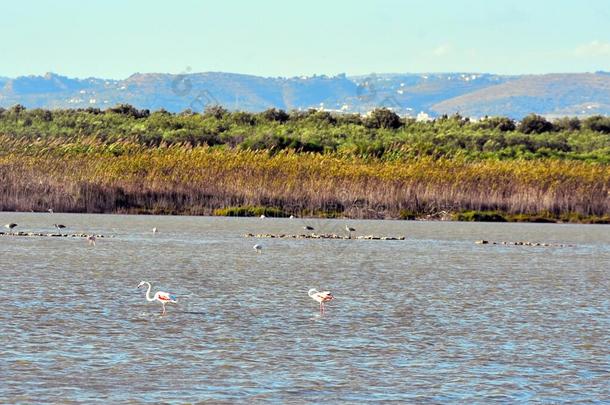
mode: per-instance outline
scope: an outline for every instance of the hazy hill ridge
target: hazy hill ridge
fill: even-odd
[[[383,106],[393,109],[401,114],[414,116],[423,111],[431,115],[459,113],[466,116],[503,115],[518,118],[532,112],[545,115],[583,115],[610,114],[610,74],[605,72],[514,76],[474,73],[395,74],[373,74],[365,76],[319,76],[276,78],[217,72],[178,74],[135,74],[123,80],[108,80],[100,78],[75,79],[51,73],[41,76],[24,76],[16,78],[0,77],[0,108],[20,104],[30,108],[106,108],[121,103],[128,103],[140,108],[155,110],[162,108],[176,112],[188,109],[199,111],[209,104],[220,104],[230,109],[260,111],[273,107],[287,110],[317,108],[350,112],[367,112],[376,107]]]

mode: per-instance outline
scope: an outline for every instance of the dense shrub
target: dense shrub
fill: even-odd
[[[289,118],[289,116],[284,110],[272,108],[261,113],[261,116],[267,121],[272,121],[281,123],[285,123]]]
[[[286,112],[278,109],[270,109],[261,113],[231,112],[220,106],[212,106],[200,114],[189,110],[176,114],[161,110],[152,113],[127,105],[119,105],[103,111],[95,108],[72,110],[58,110],[28,109],[19,105],[0,111],[0,135],[33,141],[40,139],[56,139],[60,142],[92,137],[104,143],[128,140],[149,147],[178,144],[236,147],[243,149],[293,150],[300,152],[331,153],[389,159],[415,158],[424,156],[453,158],[458,157],[474,160],[489,159],[536,159],[540,158],[571,159],[600,162],[610,162],[610,119],[606,117],[591,117],[581,121],[577,118],[559,119],[553,124],[538,115],[531,115],[523,119],[516,130],[515,121],[505,117],[488,117],[476,123],[458,115],[444,116],[430,122],[418,122],[413,119],[403,119],[389,109],[378,109],[365,116],[316,110]]]
[[[288,217],[291,215],[286,213],[280,209],[272,207],[254,206],[240,206],[238,207],[233,207],[221,208],[217,209],[213,212],[215,216],[226,216],[249,217],[259,217],[263,215],[267,217],[279,217],[283,218]]]
[[[609,134],[610,132],[610,117],[597,116],[593,116],[588,118],[584,120],[584,127],[593,131]]]
[[[531,114],[523,118],[519,126],[519,131],[525,134],[540,134],[553,131],[554,127],[552,123],[548,121],[543,117],[535,114]]]
[[[498,212],[494,211],[466,211],[459,213],[455,214],[454,219],[461,221],[489,222],[508,222],[504,215]]]
[[[516,130],[516,124],[512,119],[505,117],[486,117],[477,123],[473,125],[477,129],[498,130],[502,132],[507,132]]]
[[[381,129],[379,128],[392,129],[396,129],[402,126],[400,118],[397,114],[390,110],[386,108],[380,108],[372,111],[365,121],[366,126],[370,128]]]

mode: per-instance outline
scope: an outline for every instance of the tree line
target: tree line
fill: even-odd
[[[194,146],[207,145],[212,147],[270,151],[293,150],[297,152],[330,153],[387,159],[421,157],[461,157],[473,159],[525,159],[548,158],[581,160],[608,163],[610,159],[610,117],[594,116],[585,118],[569,117],[551,120],[533,113],[518,121],[505,117],[486,117],[476,121],[459,115],[443,116],[425,122],[403,117],[386,108],[375,109],[366,115],[330,112],[312,109],[305,111],[286,111],[274,108],[258,113],[228,110],[220,106],[210,106],[200,113],[187,110],[180,113],[171,113],[164,110],[152,111],[138,109],[131,105],[123,104],[103,110],[97,108],[52,110],[42,109],[27,109],[19,104],[8,109],[0,108],[0,135],[33,141],[58,139],[71,142],[84,138],[93,138],[103,143],[132,142],[149,147],[178,144]]]

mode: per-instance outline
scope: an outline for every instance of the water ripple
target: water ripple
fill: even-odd
[[[73,215],[53,214],[77,230],[114,234],[116,238],[100,240],[94,249],[74,239],[3,238],[0,293],[5,298],[0,317],[3,326],[0,377],[0,403],[83,403],[106,399],[117,402],[307,403],[311,402],[350,403],[384,402],[413,403],[542,403],[603,402],[610,398],[610,335],[610,273],[610,237],[606,227],[497,224],[474,224],[352,221],[353,226],[371,233],[408,235],[406,242],[266,240],[260,256],[252,250],[253,241],[239,237],[245,232],[299,232],[300,221],[280,220]],[[168,305],[166,316],[160,316],[160,305],[146,302],[137,285],[142,279],[179,296],[178,305]],[[577,244],[575,248],[558,249],[474,245],[474,239],[533,240]],[[322,317],[306,290],[330,288],[336,297]],[[1,213],[0,219],[34,229],[49,216]],[[328,228],[343,225],[336,220]],[[158,226],[158,235],[148,231]]]

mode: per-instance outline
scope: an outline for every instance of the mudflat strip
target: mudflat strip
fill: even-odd
[[[244,237],[251,238],[275,238],[298,239],[321,239],[362,240],[404,240],[407,238],[404,236],[400,236],[396,237],[392,236],[363,235],[355,237],[351,237],[343,235],[333,234],[314,234],[316,233],[308,234],[256,234],[248,233],[243,235]]]
[[[499,241],[478,240],[474,242],[477,244],[485,245],[489,244],[490,245],[508,245],[525,246],[548,247],[575,247],[575,245],[571,244],[546,243],[541,242],[519,241],[513,241],[515,242],[507,241]]]
[[[115,236],[95,235],[80,233],[65,234],[53,233],[29,232],[19,231],[21,232],[0,232],[0,236],[28,237],[73,237],[86,238],[90,236],[95,236],[95,238],[111,238]]]

